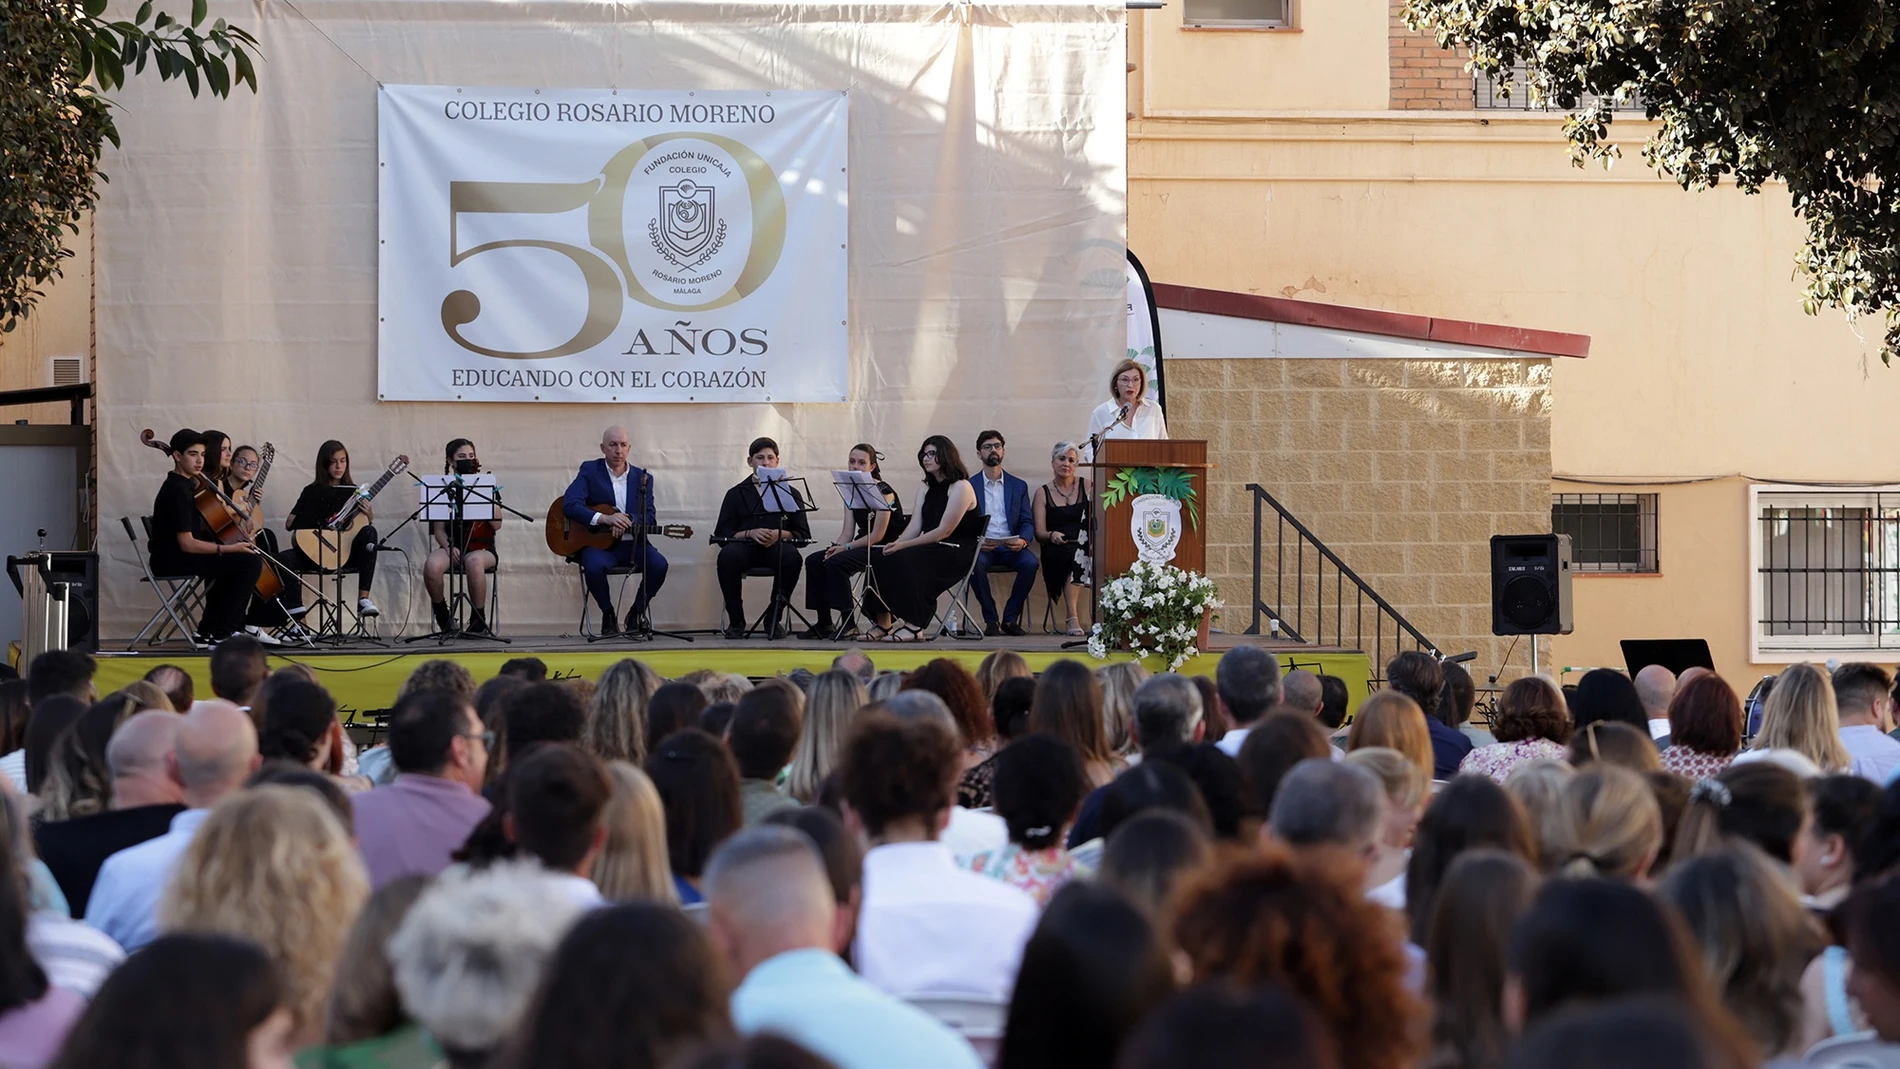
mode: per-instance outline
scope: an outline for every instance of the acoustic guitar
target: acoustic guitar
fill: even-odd
[[[362,511],[362,506],[373,499],[394,477],[408,468],[410,458],[400,454],[375,482],[358,490],[341,510],[321,527],[294,531],[292,535],[295,546],[322,572],[335,572],[349,563],[354,537],[371,522]]]
[[[563,498],[556,498],[550,507],[546,521],[546,539],[549,549],[558,556],[568,559],[588,547],[611,550],[620,536],[606,525],[592,526],[572,520],[563,512]],[[636,535],[643,531],[649,535],[675,539],[693,538],[693,528],[682,524],[633,524],[626,533]],[[605,517],[619,514],[619,510],[612,505],[590,504],[586,508]]]

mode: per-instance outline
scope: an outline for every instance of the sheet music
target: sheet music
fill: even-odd
[[[788,475],[786,469],[760,468],[755,471],[764,512],[772,513],[794,513],[803,511],[798,499],[787,481]]]
[[[869,471],[831,471],[834,482],[847,508],[853,510],[890,511],[891,507],[879,490],[875,479]]]
[[[464,521],[493,521],[497,518],[496,497],[497,492],[496,477],[492,472],[470,475],[443,474],[419,477],[418,491],[420,511],[418,519],[431,522],[452,522],[456,519],[455,496],[458,489],[461,499],[460,519]]]

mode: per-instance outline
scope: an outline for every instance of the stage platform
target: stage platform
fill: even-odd
[[[1062,649],[1068,637],[1034,634],[970,641],[942,638],[927,643],[829,643],[800,641],[727,640],[714,635],[696,636],[692,641],[664,638],[638,643],[616,640],[591,643],[577,636],[509,636],[511,644],[471,639],[450,641],[279,648],[272,653],[272,665],[295,663],[309,666],[337,699],[345,720],[389,707],[407,674],[426,659],[447,658],[466,666],[479,682],[494,676],[511,657],[535,656],[546,662],[552,676],[593,678],[624,657],[641,660],[664,677],[673,678],[704,667],[758,679],[781,675],[802,667],[820,673],[848,648],[864,649],[879,669],[908,670],[943,656],[974,669],[989,653],[1006,649],[1021,653],[1036,672],[1063,657],[1099,665],[1084,648]],[[1355,704],[1365,695],[1370,674],[1369,660],[1362,651],[1262,641],[1249,636],[1213,634],[1209,650],[1185,663],[1181,671],[1192,675],[1213,674],[1221,652],[1243,642],[1273,650],[1285,669],[1300,668],[1345,678]],[[192,673],[199,697],[211,696],[207,654],[176,643],[131,651],[104,649],[99,652],[96,683],[102,695],[137,679],[159,664],[175,664]],[[1113,653],[1109,661],[1130,660],[1130,653]],[[1156,659],[1149,659],[1151,672],[1163,667]]]

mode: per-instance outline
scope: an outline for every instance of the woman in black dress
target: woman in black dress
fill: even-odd
[[[1041,487],[1035,496],[1032,507],[1037,539],[1042,543],[1041,558],[1042,574],[1051,603],[1061,596],[1067,612],[1066,633],[1072,636],[1084,635],[1078,617],[1078,597],[1081,583],[1085,582],[1086,528],[1090,503],[1090,489],[1087,482],[1076,475],[1081,461],[1079,449],[1073,442],[1063,441],[1055,445],[1051,456],[1052,479]]]
[[[850,578],[867,568],[870,547],[891,542],[902,534],[906,521],[898,493],[884,481],[878,461],[880,457],[872,445],[860,442],[849,450],[847,470],[869,472],[890,511],[851,509],[844,520],[837,539],[824,549],[805,557],[807,608],[815,612],[815,622],[800,637],[821,640],[845,640],[859,633],[850,597]],[[832,610],[840,612],[842,619],[834,624]],[[888,618],[877,622],[888,629]]]
[[[902,618],[905,623],[877,637],[896,642],[926,641],[923,631],[933,616],[936,598],[963,578],[973,560],[970,549],[981,536],[986,522],[955,444],[941,434],[926,438],[917,456],[925,478],[911,510],[915,518],[905,536],[880,548],[871,556],[871,579],[865,598],[865,611],[874,617],[887,612]]]

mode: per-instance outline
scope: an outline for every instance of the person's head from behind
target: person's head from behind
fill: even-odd
[[[1505,957],[1512,926],[1529,908],[1542,879],[1526,860],[1513,853],[1481,847],[1461,854],[1445,875],[1428,923],[1423,949],[1432,965],[1427,979],[1434,1008],[1432,1036],[1434,1048],[1455,1055],[1460,1065],[1495,1066],[1509,1042],[1501,1008],[1505,981]]]
[[[486,779],[489,760],[488,735],[466,697],[445,690],[421,690],[399,698],[387,721],[391,760],[398,773],[433,776],[460,783],[478,792]]]
[[[219,700],[198,703],[179,723],[170,767],[173,778],[180,784],[186,806],[205,809],[239,788],[260,764],[255,726],[249,715],[227,700]]]
[[[1504,781],[1504,788],[1521,806],[1537,850],[1535,861],[1539,869],[1546,874],[1554,873],[1570,860],[1574,844],[1574,831],[1570,813],[1564,803],[1563,794],[1576,771],[1568,762],[1550,759],[1540,759],[1521,763],[1513,768]]]
[[[1175,1069],[1182,1066],[1246,1066],[1252,1069],[1335,1069],[1339,1064],[1330,1035],[1308,1006],[1276,984],[1239,988],[1217,983],[1192,986],[1151,1011],[1125,1043],[1116,1069]]]
[[[612,786],[601,760],[573,745],[550,744],[538,747],[512,768],[506,830],[525,856],[534,857],[552,872],[587,875],[606,838],[602,818],[612,794]]]
[[[1035,699],[1037,684],[1033,677],[1024,676],[1005,679],[999,682],[991,700],[991,713],[1000,738],[1007,742],[1029,733],[1029,715]]]
[[[1635,684],[1623,673],[1612,669],[1598,668],[1585,673],[1579,681],[1569,703],[1575,730],[1581,732],[1594,723],[1623,723],[1648,736],[1648,717]]]
[[[661,685],[660,677],[642,661],[625,658],[608,667],[601,675],[597,687],[588,704],[582,735],[582,745],[603,760],[623,760],[638,764],[644,760],[647,737],[647,723],[651,694]]]
[[[244,784],[245,790],[265,786],[279,786],[309,793],[320,801],[337,821],[345,835],[353,839],[356,833],[354,817],[354,803],[349,793],[330,775],[305,766],[279,760],[264,762]]]
[[[871,839],[935,840],[946,824],[954,797],[954,781],[961,769],[961,747],[952,729],[942,720],[930,716],[904,720],[885,713],[862,716],[848,739],[840,766],[848,815]]]
[[[1212,834],[1214,830],[1212,818],[1204,799],[1188,774],[1176,765],[1160,761],[1146,761],[1119,774],[1104,790],[1098,821],[1103,840],[1110,838],[1123,823],[1140,813],[1161,810],[1179,813]]]
[[[728,727],[727,742],[743,779],[773,781],[791,760],[798,743],[802,722],[802,701],[790,688],[782,686],[760,686],[748,692],[736,703],[733,718]]]
[[[1841,726],[1874,726],[1884,731],[1893,729],[1893,679],[1885,670],[1876,665],[1852,661],[1841,665],[1832,672],[1831,681],[1837,704],[1838,718]]]
[[[1505,1069],[1731,1069],[1714,1051],[1683,1006],[1669,998],[1639,997],[1612,1000],[1551,1015],[1526,1032],[1502,1063]]]
[[[905,682],[904,689],[927,691],[941,698],[955,721],[959,734],[966,746],[976,746],[992,742],[997,734],[988,706],[977,679],[960,664],[948,658],[937,658],[916,669]]]
[[[1025,659],[1020,654],[1006,650],[998,650],[985,656],[975,673],[975,679],[986,702],[993,702],[997,687],[1006,680],[1016,678],[1033,678],[1033,673]]]
[[[1806,861],[1796,853],[1806,847],[1800,832],[1808,820],[1808,796],[1800,777],[1784,768],[1764,761],[1731,766],[1713,779],[1700,780],[1691,790],[1689,803],[1678,832],[1674,857],[1675,861],[1725,847],[1732,838],[1750,842],[1784,865],[1800,868]]]
[[[605,767],[613,789],[602,816],[605,838],[588,876],[609,901],[644,900],[677,904],[678,894],[672,878],[667,848],[665,813],[656,787],[642,769],[623,761],[608,762]]]
[[[1238,727],[1250,727],[1281,700],[1281,676],[1279,662],[1274,654],[1255,646],[1241,645],[1222,653],[1215,675],[1216,688],[1220,698]]]
[[[1199,742],[1202,736],[1204,710],[1199,691],[1187,678],[1170,673],[1152,677],[1140,684],[1133,696],[1133,726],[1138,746],[1144,752]]]
[[[1764,705],[1760,730],[1750,746],[1754,750],[1789,749],[1801,753],[1826,773],[1848,770],[1852,759],[1840,738],[1840,726],[1834,690],[1828,674],[1819,666],[1804,663],[1791,665],[1780,674]]]
[[[149,671],[143,678],[157,686],[165,692],[173,711],[181,713],[189,709],[195,697],[195,683],[191,675],[178,665],[164,664]]]
[[[249,940],[209,934],[169,934],[156,939],[111,972],[74,1025],[59,1056],[50,1064],[56,1069],[142,1069],[149,1066],[190,1066],[202,1069],[276,1069],[290,1065],[292,1023],[281,974],[266,953]]]
[[[1497,742],[1506,743],[1535,739],[1543,739],[1561,744],[1568,743],[1574,728],[1562,693],[1548,678],[1540,676],[1526,676],[1507,685],[1499,698],[1497,713],[1492,730]]]
[[[1881,1040],[1888,1043],[1900,1042],[1900,926],[1893,922],[1900,913],[1900,872],[1890,872],[1860,884],[1842,908],[1843,926],[1853,967],[1848,971],[1847,992],[1856,1002]]]
[[[1223,981],[1237,986],[1282,985],[1312,1006],[1332,1037],[1342,1064],[1367,1069],[1400,1069],[1413,1065],[1419,1050],[1421,1006],[1405,988],[1406,959],[1386,908],[1362,896],[1359,868],[1338,857],[1309,852],[1297,855],[1273,843],[1250,855],[1234,855],[1196,876],[1181,891],[1172,927],[1173,941],[1195,982]]]
[[[1412,699],[1425,717],[1437,718],[1438,705],[1444,684],[1444,674],[1439,659],[1422,651],[1412,650],[1399,653],[1386,665],[1386,682],[1389,689]]]
[[[1580,727],[1572,736],[1569,746],[1569,763],[1579,769],[1598,763],[1618,766],[1639,773],[1647,773],[1662,770],[1659,754],[1649,732],[1618,721],[1597,720]]]
[[[106,756],[114,808],[124,809],[157,804],[176,804],[182,799],[182,788],[167,771],[174,752],[181,719],[177,714],[158,711],[137,713],[120,725],[107,743]]]
[[[1112,1065],[1127,1034],[1157,1005],[1173,993],[1175,983],[1165,947],[1149,916],[1114,890],[1078,880],[1065,885],[1051,898],[1023,952],[998,1065],[999,1069],[1035,1069],[1055,1065]]]
[[[428,876],[412,875],[395,879],[374,892],[365,903],[344,942],[336,971],[337,977],[326,1012],[323,1041],[327,1045],[338,1046],[378,1038],[397,1030],[407,1021],[396,989],[387,944],[413,905],[430,884]]]
[[[1104,733],[1111,750],[1118,754],[1130,752],[1133,747],[1133,704],[1136,691],[1149,677],[1149,673],[1138,661],[1124,661],[1103,666],[1095,671],[1103,690],[1103,715]]]
[[[1216,744],[1204,742],[1158,750],[1146,755],[1146,762],[1177,767],[1192,781],[1207,810],[1215,836],[1220,842],[1235,843],[1257,834],[1259,822],[1265,815],[1252,807],[1245,775],[1237,761],[1219,749]]]
[[[669,858],[674,874],[683,877],[698,879],[716,846],[742,826],[739,773],[728,750],[717,739],[699,729],[686,729],[665,738],[649,755],[645,770],[657,789],[664,807]]]
[[[1658,887],[1658,896],[1676,908],[1696,941],[1704,964],[1722,1001],[1770,1057],[1799,1053],[1803,1025],[1801,973],[1826,942],[1818,925],[1800,901],[1799,891],[1785,869],[1772,863],[1761,851],[1744,843],[1689,859],[1671,868]]]
[[[550,681],[528,685],[509,694],[503,705],[503,730],[498,744],[503,765],[523,758],[535,746],[542,743],[578,743],[586,721],[586,708],[572,688]]]
[[[1333,748],[1325,732],[1313,718],[1290,713],[1271,714],[1255,723],[1241,745],[1237,759],[1245,778],[1253,811],[1260,814],[1269,813],[1282,781],[1293,768],[1304,760],[1331,757]]]
[[[1409,849],[1428,794],[1430,783],[1404,755],[1389,748],[1369,747],[1346,754],[1345,763],[1366,770],[1379,780],[1386,802],[1384,819],[1379,839],[1380,845],[1389,850]]]
[[[63,693],[46,696],[31,708],[24,732],[23,742],[26,782],[23,786],[27,793],[38,795],[43,792],[55,759],[55,746],[76,722],[85,715],[89,707],[79,699]]]
[[[545,872],[534,862],[501,862],[480,870],[452,869],[439,876],[408,911],[387,946],[403,1010],[448,1052],[452,1066],[479,1066],[504,1038],[515,1034],[557,944],[582,912],[572,897],[550,893]]]
[[[698,726],[700,715],[709,703],[704,691],[696,685],[679,681],[661,684],[649,700],[644,753],[651,753],[660,740],[677,731]]]
[[[1727,756],[1739,751],[1742,743],[1743,711],[1739,698],[1725,680],[1713,673],[1703,673],[1672,689],[1667,714],[1670,724],[1670,746],[1703,753]]]
[[[263,712],[259,733],[259,751],[266,760],[283,760],[322,770],[329,768],[333,756],[340,757],[342,730],[337,714],[337,701],[321,686],[290,675],[269,678],[259,692],[258,703]]]
[[[1105,843],[1097,875],[1103,884],[1114,888],[1153,917],[1163,917],[1177,887],[1189,876],[1214,858],[1214,843],[1206,828],[1180,812],[1154,808],[1123,821]]]
[[[252,637],[240,634],[224,640],[215,647],[209,661],[210,682],[215,696],[240,706],[250,706],[258,690],[270,673],[268,657],[262,644]]]
[[[841,747],[858,710],[866,702],[863,683],[851,672],[834,668],[815,677],[806,705],[803,725],[798,735],[784,791],[806,805],[816,798],[819,786],[835,767]]]
[[[1855,849],[1874,825],[1881,799],[1881,788],[1859,776],[1841,774],[1805,781],[1811,816],[1801,833],[1804,842],[1792,851],[1798,863],[1794,870],[1804,894],[1817,896],[1842,894],[1856,880]]]
[[[1282,680],[1282,696],[1280,704],[1290,710],[1317,717],[1320,713],[1324,698],[1324,686],[1319,675],[1302,669],[1295,669],[1286,673]]]
[[[1321,699],[1316,718],[1328,731],[1337,731],[1345,722],[1350,704],[1350,692],[1344,680],[1336,676],[1323,674],[1318,677],[1321,688]]]
[[[1010,840],[1026,850],[1037,851],[1061,846],[1066,831],[1089,788],[1085,771],[1072,746],[1052,735],[1032,734],[1008,744],[996,755],[993,777],[994,811],[1005,820]]]
[[[857,677],[861,684],[867,685],[877,676],[874,660],[862,649],[852,648],[835,657],[831,667],[835,670],[847,671]]]
[[[47,650],[35,656],[28,666],[26,677],[26,699],[29,707],[37,707],[42,701],[55,695],[67,695],[84,704],[90,704],[98,697],[93,681],[97,663],[92,656],[80,650]]]
[[[708,905],[707,930],[735,977],[742,978],[757,965],[780,954],[807,949],[839,950],[850,940],[851,911],[838,903],[825,863],[814,843],[800,830],[779,825],[765,824],[743,830],[722,844],[707,866],[705,881]]]
[[[1373,774],[1358,766],[1319,757],[1301,762],[1284,779],[1266,819],[1271,838],[1299,852],[1322,851],[1335,854],[1361,870],[1375,857],[1384,831],[1386,803],[1382,786]]]
[[[1485,775],[1461,775],[1454,778],[1436,792],[1420,819],[1405,879],[1406,905],[1411,941],[1422,946],[1440,883],[1456,858],[1467,850],[1485,847],[1500,849],[1536,863],[1536,843],[1522,808],[1511,795]]]
[[[473,697],[478,688],[471,672],[458,662],[446,659],[430,659],[418,665],[405,680],[398,694],[398,698],[419,690],[447,690],[469,698]]]
[[[1368,747],[1382,747],[1398,751],[1414,764],[1428,780],[1434,775],[1434,761],[1431,740],[1425,714],[1413,698],[1393,688],[1376,692],[1360,705],[1347,737],[1347,751]]]
[[[1097,675],[1080,662],[1064,658],[1047,667],[1038,679],[1029,722],[1030,730],[1057,735],[1075,747],[1086,763],[1108,762],[1112,755],[1103,722],[1104,696]]]
[[[1446,662],[1440,665],[1445,682],[1438,709],[1439,718],[1450,727],[1460,727],[1469,721],[1475,704],[1476,691],[1474,682],[1468,671],[1459,663]]]
[[[1640,775],[1625,768],[1600,763],[1576,774],[1565,787],[1562,804],[1568,816],[1572,852],[1561,870],[1563,875],[1575,877],[1591,876],[1636,881],[1646,878],[1661,853],[1663,830],[1660,810],[1650,786]]]
[[[546,680],[549,668],[541,658],[529,656],[512,658],[505,662],[499,671],[498,675],[518,678],[531,683]]]
[[[96,814],[106,809],[110,803],[112,783],[107,761],[107,751],[112,734],[135,713],[137,704],[122,693],[111,695],[88,708],[56,738],[47,758],[47,772],[38,795],[41,804],[38,815],[41,821],[55,821]]]

